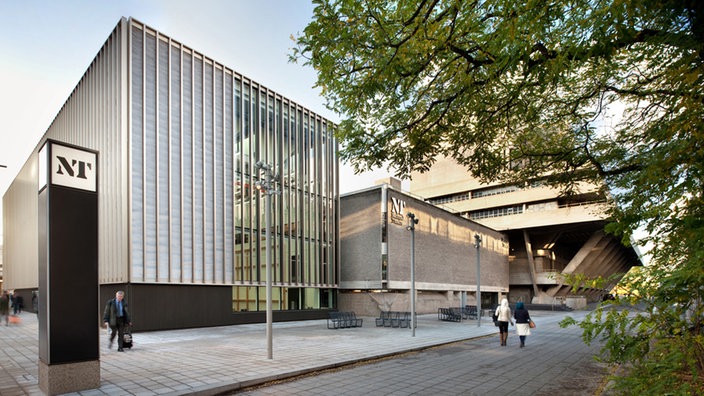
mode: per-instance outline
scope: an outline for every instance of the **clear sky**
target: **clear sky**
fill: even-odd
[[[340,118],[326,109],[317,89],[313,89],[316,77],[312,68],[288,62],[288,57],[294,44],[291,37],[301,33],[312,17],[313,4],[305,0],[127,0],[0,0],[0,164],[8,167],[0,169],[0,196],[3,195],[121,17],[132,17],[335,122]],[[385,169],[354,176],[350,168],[342,164],[340,192],[344,193],[368,187],[377,179],[388,176]]]

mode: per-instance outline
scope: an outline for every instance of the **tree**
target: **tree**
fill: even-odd
[[[608,230],[622,236],[626,244],[635,229],[644,228],[653,247],[650,267],[628,280],[639,293],[632,296],[623,310],[596,311],[582,324],[587,342],[603,336],[607,361],[628,363],[634,376],[626,376],[622,384],[633,378],[642,385],[654,378],[663,379],[674,393],[701,390],[704,347],[701,325],[704,288],[704,47],[704,2],[697,0],[424,0],[393,1],[315,0],[314,18],[299,37],[291,59],[314,67],[328,107],[343,116],[336,133],[343,147],[341,156],[359,171],[390,164],[401,178],[430,168],[437,156],[449,156],[482,180],[527,180],[545,178],[569,194],[577,182],[584,181],[602,185],[614,203]],[[656,362],[671,359],[684,363],[660,367]],[[677,346],[677,355],[663,347]]]

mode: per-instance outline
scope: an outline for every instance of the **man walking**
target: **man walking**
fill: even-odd
[[[4,316],[5,322],[6,327],[9,325],[10,307],[10,296],[7,291],[3,290],[0,296],[0,318],[1,320]]]
[[[131,326],[131,322],[126,302],[124,300],[124,291],[117,291],[115,297],[107,302],[104,312],[104,321],[106,328],[108,325],[111,329],[111,331],[108,348],[111,349],[115,336],[118,336],[118,351],[123,353],[124,331],[126,326]]]

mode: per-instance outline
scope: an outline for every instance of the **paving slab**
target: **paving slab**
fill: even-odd
[[[133,348],[117,353],[116,344],[109,350],[106,330],[100,330],[101,388],[72,393],[67,395],[214,395],[237,390],[250,386],[326,369],[475,338],[496,335],[498,331],[489,318],[483,318],[481,326],[477,326],[477,320],[465,320],[459,323],[439,321],[436,314],[418,316],[415,337],[409,328],[376,327],[374,318],[364,316],[362,328],[328,329],[325,320],[274,323],[272,329],[273,359],[267,359],[266,323],[135,333]],[[0,395],[43,395],[38,385],[38,324],[34,313],[21,313],[21,324],[6,326],[0,324]],[[555,326],[566,314],[579,319],[586,315],[587,311],[531,311],[531,315],[540,326]],[[562,375],[559,371],[552,373],[548,371],[544,375]],[[540,330],[536,328],[535,335],[540,336]]]

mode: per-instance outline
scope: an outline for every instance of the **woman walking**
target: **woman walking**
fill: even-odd
[[[501,305],[497,307],[495,314],[497,316],[497,320],[500,334],[500,338],[501,346],[507,346],[508,328],[509,323],[513,326],[513,322],[511,319],[511,311],[508,302],[509,301],[505,298],[501,300]]]
[[[516,310],[514,313],[514,317],[516,321],[516,332],[520,339],[520,348],[523,348],[525,345],[525,340],[528,335],[530,335],[530,327],[529,323],[531,319],[528,311],[525,307],[523,302],[518,302],[516,305]]]

